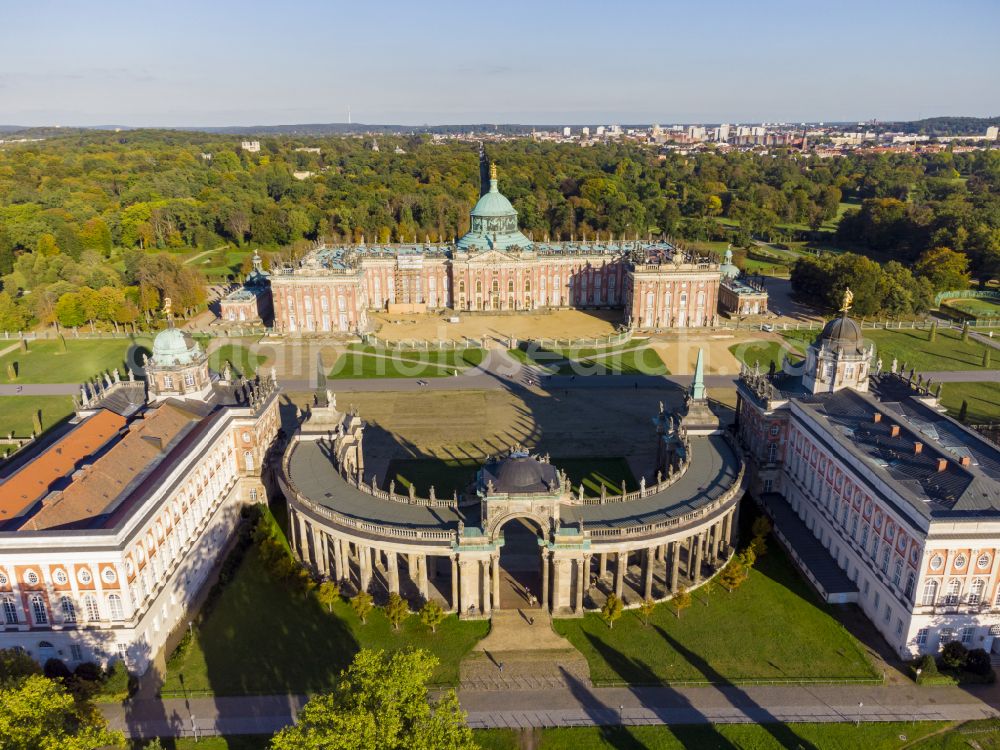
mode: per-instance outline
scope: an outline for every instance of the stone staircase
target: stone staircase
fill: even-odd
[[[522,690],[583,686],[590,687],[589,668],[585,658],[563,638],[553,631],[549,616],[538,610],[496,610],[491,617],[491,631],[463,661],[460,667],[460,689],[483,691]]]

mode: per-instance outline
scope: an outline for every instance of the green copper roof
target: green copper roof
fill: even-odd
[[[490,190],[481,197],[472,211],[470,215],[484,217],[517,215],[517,213],[508,199],[498,191],[498,181],[495,179],[490,179]]]
[[[514,248],[530,248],[533,244],[518,228],[516,211],[510,202],[498,189],[498,180],[493,176],[490,180],[490,190],[482,195],[471,212],[470,230],[456,243],[459,248],[469,250],[485,250],[490,248],[502,250]]]

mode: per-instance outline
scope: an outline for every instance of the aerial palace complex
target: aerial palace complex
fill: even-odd
[[[704,327],[716,322],[721,300],[723,312],[741,315],[759,315],[767,312],[767,293],[760,284],[740,277],[728,254],[725,263],[664,241],[536,242],[519,231],[516,210],[499,190],[495,167],[491,167],[490,178],[470,215],[470,231],[451,245],[389,245],[318,246],[299,262],[272,268],[268,288],[258,265],[247,285],[221,300],[221,317],[227,321],[267,320],[272,313],[274,331],[289,334],[357,333],[367,331],[369,310],[411,313],[448,309],[461,312],[522,311],[553,308],[622,308],[626,325],[640,329]]]

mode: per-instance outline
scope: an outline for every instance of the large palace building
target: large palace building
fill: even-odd
[[[662,242],[621,241],[554,243],[533,241],[519,230],[516,211],[499,189],[494,168],[488,186],[471,212],[471,230],[453,245],[320,246],[297,264],[272,269],[270,282],[275,331],[293,334],[365,331],[368,311],[381,310],[409,313],[449,308],[458,311],[524,311],[542,308],[623,308],[626,324],[642,329],[712,326],[718,315],[721,274],[718,260]],[[766,303],[739,302],[740,294],[760,295],[761,290],[728,282],[732,309],[766,313]]]
[[[425,498],[365,472],[364,424],[357,414],[339,412],[331,394],[327,404],[315,407],[292,439],[283,457],[279,483],[288,501],[293,545],[299,557],[319,575],[338,580],[356,590],[398,593],[416,602],[432,599],[464,617],[487,617],[493,609],[538,604],[555,615],[577,615],[599,606],[612,591],[632,606],[646,598],[660,599],[705,580],[731,556],[735,537],[735,517],[744,475],[743,460],[709,408],[699,377],[682,414],[660,413],[656,419],[657,460],[644,472],[637,490],[589,497],[544,456],[516,447],[486,461],[471,486],[448,497],[437,497],[432,486]]]
[[[738,432],[750,458],[750,490],[774,518],[776,533],[827,602],[856,602],[900,656],[935,652],[946,642],[957,639],[970,648],[1000,649],[1000,449],[943,413],[929,385],[895,362],[884,372],[881,359],[872,365],[873,348],[864,341],[859,325],[847,315],[849,296],[842,316],[829,322],[809,349],[805,361],[773,375],[745,367],[738,386]]]
[[[72,666],[85,661],[123,660],[131,671],[143,673],[173,628],[184,622],[190,604],[234,532],[242,505],[265,500],[260,470],[279,427],[277,386],[273,376],[251,381],[209,371],[207,354],[190,336],[170,327],[156,336],[143,381],[114,375],[81,390],[76,418],[66,427],[6,465],[0,475],[0,648],[22,648],[42,664],[55,657]]]

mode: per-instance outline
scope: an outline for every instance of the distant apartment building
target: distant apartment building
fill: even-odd
[[[260,141],[241,141],[241,149],[248,152],[255,153],[260,151]]]

